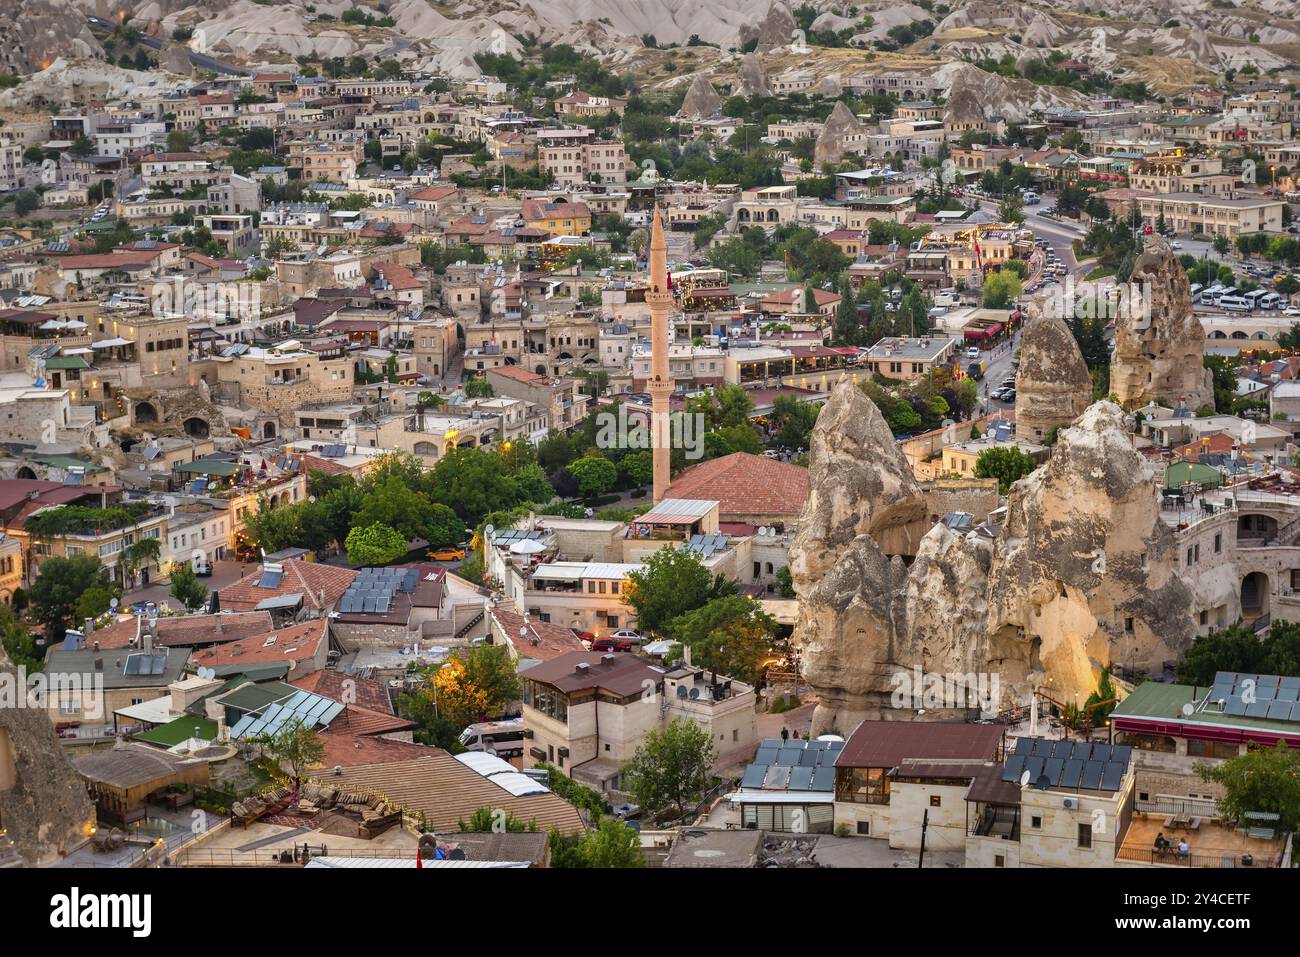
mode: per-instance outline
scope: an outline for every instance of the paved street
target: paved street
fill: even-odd
[[[252,566],[236,561],[220,561],[214,563],[212,576],[200,579],[210,591],[219,590],[236,581],[252,570]],[[153,584],[127,592],[122,598],[122,606],[127,609],[133,602],[142,601],[167,602],[173,605],[177,604],[170,594],[170,584]]]

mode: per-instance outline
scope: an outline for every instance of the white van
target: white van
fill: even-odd
[[[1193,283],[1190,288],[1190,297],[1192,303],[1199,303],[1201,300],[1201,295],[1204,287],[1198,283]]]
[[[469,751],[478,751],[504,758],[515,755],[522,756],[524,748],[524,728],[523,717],[505,720],[472,724],[464,729],[458,739],[462,746]]]
[[[1215,305],[1220,305],[1224,297],[1236,297],[1238,293],[1236,287],[1227,287],[1214,291],[1212,301]]]
[[[1281,308],[1283,301],[1283,297],[1278,292],[1267,292],[1259,301],[1259,307],[1263,309],[1274,310]]]
[[[1243,312],[1249,312],[1252,308],[1250,302],[1245,298],[1241,296],[1224,296],[1219,299],[1217,305],[1221,308],[1228,311]]]

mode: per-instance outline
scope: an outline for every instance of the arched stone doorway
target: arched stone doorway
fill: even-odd
[[[263,437],[268,439],[276,437],[276,424],[272,421],[268,421],[264,423],[262,430]]]
[[[1240,599],[1242,617],[1249,620],[1265,616],[1269,613],[1270,585],[1268,577],[1264,572],[1255,571],[1248,574],[1242,579]]]
[[[210,434],[210,427],[208,422],[200,417],[194,416],[184,420],[183,424],[183,428],[186,434],[194,438],[208,438]]]
[[[137,403],[134,409],[134,421],[138,424],[156,424],[159,420],[159,416],[157,408],[150,402],[146,401],[142,401]]]

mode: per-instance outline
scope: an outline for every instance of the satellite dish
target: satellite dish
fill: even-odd
[[[677,691],[677,696],[680,698],[687,698],[687,689],[683,686],[678,686]]]
[[[1191,717],[1194,713],[1194,706],[1189,702],[1182,707],[1182,713],[1184,717]]]
[[[119,598],[112,598],[110,602],[110,608],[114,609],[118,608],[119,604]]]
[[[1030,772],[1026,770],[1022,774],[1020,778],[1020,784],[1022,788],[1028,786],[1030,779]]]
[[[215,672],[212,668],[206,667],[199,667],[197,670],[197,675],[199,678],[207,680],[215,678]]]
[[[699,690],[696,688],[691,688],[689,692],[689,699],[699,699]]]
[[[1042,772],[1034,782],[1035,787],[1041,790],[1046,790],[1051,786],[1052,782],[1050,777]]]

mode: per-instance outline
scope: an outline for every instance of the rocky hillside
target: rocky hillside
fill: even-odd
[[[877,1],[809,0],[818,16],[800,20],[788,0],[641,0],[633,5],[606,0],[493,0],[489,3],[424,0],[234,0],[16,0],[17,15],[5,20],[0,54],[9,72],[37,71],[57,58],[102,56],[97,37],[123,19],[155,37],[166,38],[179,28],[193,31],[191,49],[244,64],[276,64],[298,56],[394,56],[424,69],[458,75],[475,75],[474,52],[517,52],[520,37],[547,43],[566,43],[636,70],[651,39],[660,48],[697,42],[701,67],[731,74],[739,69],[742,45],[775,57],[778,68],[794,65],[831,73],[849,52],[856,69],[863,63],[862,47],[887,59],[895,53],[928,70],[955,61],[1007,56],[1020,60],[1053,48],[1111,70],[1136,71],[1165,87],[1185,86],[1202,76],[1252,63],[1264,70],[1293,63],[1300,44],[1300,15],[1293,0],[1163,0],[1138,7],[1113,0],[1056,0],[1052,4],[1008,5],[988,0],[953,0],[940,15],[918,4]],[[341,15],[355,6],[372,13],[375,24],[343,23]],[[889,32],[923,23],[914,35]],[[844,47],[827,47],[824,40],[833,33]],[[893,51],[877,51],[876,42],[886,42]]]

